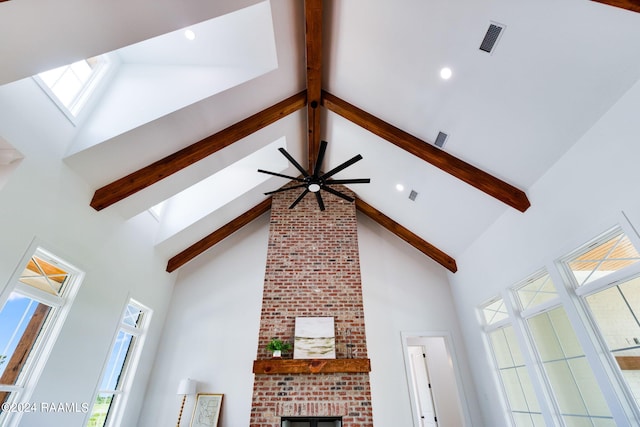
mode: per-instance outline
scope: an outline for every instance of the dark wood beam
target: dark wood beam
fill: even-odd
[[[111,183],[97,190],[94,195],[90,205],[98,211],[110,206],[205,158],[210,155],[265,127],[302,108],[306,105],[306,91],[302,91],[221,131],[176,152],[141,169]]]
[[[253,373],[258,375],[263,374],[271,375],[278,374],[315,374],[338,373],[364,373],[371,372],[370,359],[283,359],[273,358],[271,359],[265,359],[255,360],[253,366]]]
[[[629,10],[635,12],[640,12],[640,0],[592,0],[594,1],[612,6],[621,8]]]
[[[408,229],[397,223],[360,199],[356,198],[356,208],[390,231],[394,234],[414,247],[453,273],[457,271],[456,261],[444,252],[429,243],[413,233]]]
[[[233,220],[189,247],[173,257],[169,260],[166,269],[167,272],[172,272],[224,239],[263,214],[269,210],[271,206],[271,198],[268,198],[248,211]]]
[[[530,203],[525,193],[517,188],[455,157],[425,141],[418,138],[366,112],[323,90],[321,100],[324,107],[403,149],[493,197],[522,212],[526,211],[529,207]]]
[[[309,159],[308,168],[310,174],[313,170],[320,144],[320,112],[322,65],[322,0],[305,0],[305,23],[306,59],[307,103],[308,121],[308,155]]]

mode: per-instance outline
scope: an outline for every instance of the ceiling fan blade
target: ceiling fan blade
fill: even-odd
[[[341,171],[351,165],[362,159],[362,156],[359,154],[349,160],[345,162],[321,176],[320,178],[322,179],[326,179],[335,174]]]
[[[281,192],[298,188],[307,186],[305,185],[307,184],[301,184],[293,186],[292,186],[271,191],[264,193],[265,195],[269,195]]]
[[[366,183],[370,183],[370,179],[368,178],[362,178],[360,179],[345,179],[335,180],[325,181],[325,185],[338,184],[345,184]]]
[[[319,191],[315,193],[318,204],[321,211],[324,211],[325,209],[325,207],[321,196],[320,191]]]
[[[321,140],[320,145],[318,154],[313,172],[313,177],[318,177],[322,164],[324,159],[327,146],[327,141],[322,141]]]
[[[293,209],[306,195],[309,191],[308,189],[305,189],[303,193],[293,202],[289,208],[289,209]]]
[[[348,196],[343,193],[333,189],[327,186],[322,186],[322,189],[328,192],[344,199],[350,202],[352,202],[355,200],[349,196]]]
[[[289,179],[294,180],[300,182],[304,182],[304,180],[300,178],[281,174],[260,169],[258,169],[258,172],[267,174],[280,177]]]
[[[278,150],[299,170],[304,177],[308,177],[309,175],[307,171],[287,152],[284,148],[280,147]]]

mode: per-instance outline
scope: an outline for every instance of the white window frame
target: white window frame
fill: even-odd
[[[28,297],[50,306],[51,308],[23,367],[15,385],[11,386],[0,385],[0,391],[8,391],[12,393],[7,402],[18,405],[28,403],[60,332],[84,277],[84,272],[49,251],[39,241],[34,241],[26,252],[12,275],[10,280],[0,295],[0,308],[3,307],[12,292],[16,291]],[[69,277],[61,296],[55,296],[19,282],[21,275],[31,258],[36,255],[44,259],[52,264],[60,266],[64,270],[69,273]],[[9,427],[13,427],[18,425],[22,416],[20,411],[4,411],[0,416],[0,424]]]
[[[84,83],[82,88],[70,106],[65,105],[39,75],[32,76],[33,79],[57,107],[74,126],[78,125],[81,116],[91,97],[98,89],[115,67],[112,55],[106,54],[98,55],[100,62],[98,66],[92,73],[89,79]],[[73,64],[67,64],[66,67],[69,67]]]
[[[555,304],[544,303],[544,309],[532,311],[528,316],[523,318],[526,324],[527,331],[536,359],[536,363],[542,367],[541,373],[541,377],[547,389],[548,394],[551,398],[554,409],[554,415],[558,420],[561,425],[565,425],[563,418],[566,415],[571,416],[572,414],[564,414],[559,406],[558,400],[551,384],[548,374],[544,368],[544,364],[541,357],[537,344],[530,330],[528,320],[535,317],[559,308],[565,311],[565,315],[569,318],[569,323],[571,323],[571,319],[566,306],[556,299]],[[577,331],[573,330],[574,333],[583,353],[582,357],[590,364],[592,371],[593,366],[588,355],[588,350],[584,348],[583,342],[581,341]],[[601,419],[610,419],[615,422],[616,418],[614,411],[610,406],[604,389],[601,389],[603,398],[609,407],[610,417]],[[586,419],[599,419],[602,417],[594,416],[587,416]],[[593,372],[597,383],[602,386],[595,372]],[[562,360],[568,360],[571,358],[565,358]]]
[[[98,381],[84,425],[88,425],[90,419],[93,414],[93,408],[97,399],[100,394],[114,394],[109,412],[105,422],[104,427],[116,427],[120,426],[142,351],[152,315],[151,309],[132,298],[128,298],[121,315],[108,353],[105,360],[101,374]],[[108,366],[110,358],[116,347],[118,336],[120,332],[124,332],[133,336],[132,347],[129,355],[125,360],[120,373],[121,379],[116,390],[99,389],[104,377],[107,373]],[[128,307],[132,305],[142,311],[142,319],[137,327],[133,327],[124,322]]]
[[[489,334],[499,329],[510,326],[514,330],[520,351],[524,359],[526,368],[536,395],[542,416],[547,424],[549,425],[551,413],[549,407],[550,403],[548,390],[539,391],[540,385],[545,380],[541,380],[542,373],[535,369],[532,369],[533,363],[532,357],[533,351],[530,345],[531,341],[527,335],[526,325],[523,332],[523,322],[521,317],[517,316],[517,304],[514,299],[513,293],[507,290],[504,295],[497,296],[487,301],[479,306],[480,316],[482,316],[484,342],[492,362],[494,370],[494,379],[499,385],[501,392],[501,400],[510,425],[514,426],[515,422],[513,416],[514,411],[511,407],[500,372],[491,340]],[[502,300],[508,314],[507,318],[488,324],[484,321],[483,308],[499,300]],[[540,275],[543,272],[538,272],[537,274],[518,284],[518,286],[522,286]]]
[[[626,382],[608,345],[586,300],[588,296],[618,285],[640,275],[640,261],[583,285],[577,283],[566,262],[587,249],[603,243],[620,233],[624,233],[630,240],[638,251],[640,251],[640,238],[633,227],[628,222],[624,221],[595,237],[556,261],[556,265],[569,291],[574,294],[575,305],[584,320],[585,327],[587,327],[596,347],[602,350],[599,354],[603,367],[616,394],[622,408],[628,418],[633,419],[640,419],[640,409],[636,403],[635,399]]]

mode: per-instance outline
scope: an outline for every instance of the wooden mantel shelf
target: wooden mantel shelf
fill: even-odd
[[[253,366],[253,374],[305,374],[328,373],[365,373],[371,371],[370,364],[370,359],[282,359],[275,358],[267,359],[255,360]]]

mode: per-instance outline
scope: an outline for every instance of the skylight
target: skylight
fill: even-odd
[[[36,80],[63,111],[71,119],[78,116],[79,112],[85,104],[103,74],[107,64],[106,56],[102,55],[79,61],[44,72],[37,75]]]
[[[114,65],[113,77],[80,129],[68,153],[72,154],[98,144],[232,88],[277,69],[278,64],[270,2],[261,2],[254,5],[118,49],[109,53]],[[186,30],[193,38],[187,38]]]

